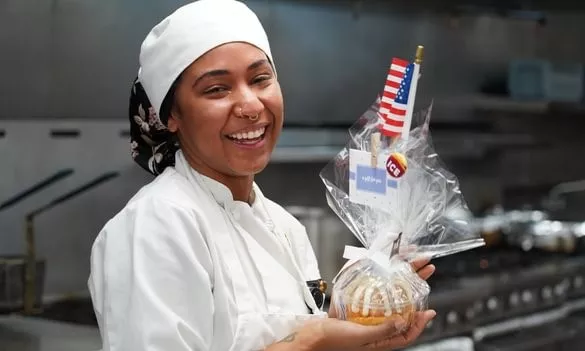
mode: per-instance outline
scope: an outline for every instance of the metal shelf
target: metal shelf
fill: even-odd
[[[455,108],[470,109],[482,111],[527,115],[545,115],[553,113],[564,115],[574,115],[585,114],[585,105],[581,103],[557,102],[542,100],[518,100],[503,96],[475,95],[469,95],[456,98],[437,99],[437,103],[442,106]]]

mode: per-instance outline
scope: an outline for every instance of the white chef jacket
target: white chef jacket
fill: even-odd
[[[192,170],[179,150],[176,155],[176,166],[168,168],[151,183],[142,188],[115,217],[108,222],[95,240],[91,255],[91,271],[88,283],[103,343],[103,351],[228,351],[260,350],[284,337],[309,319],[324,318],[328,315],[319,310],[305,282],[320,278],[316,258],[303,226],[280,206],[264,197],[255,183],[255,200],[252,205],[234,200],[229,189],[222,184]]]

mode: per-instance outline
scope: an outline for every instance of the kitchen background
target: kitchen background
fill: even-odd
[[[421,109],[434,102],[431,130],[438,153],[458,178],[471,211],[484,235],[496,235],[500,243],[481,253],[493,269],[491,285],[505,285],[494,276],[554,258],[555,271],[545,279],[537,274],[526,282],[537,295],[540,282],[548,279],[573,282],[575,278],[558,266],[568,261],[577,273],[581,232],[568,224],[585,221],[585,173],[583,129],[585,125],[584,83],[585,43],[585,10],[577,2],[561,1],[298,1],[257,0],[245,2],[257,12],[268,33],[285,97],[286,119],[284,132],[271,164],[257,179],[267,195],[293,211],[306,223],[326,279],[330,280],[344,262],[341,256],[345,245],[356,242],[327,207],[319,170],[345,145],[347,128],[370,106],[383,86],[391,56],[412,58],[417,45],[425,45],[423,76],[418,88],[417,107]],[[136,74],[140,43],[150,28],[185,1],[122,0],[46,0],[1,0],[0,13],[0,256],[0,306],[6,312],[0,322],[0,350],[95,350],[100,348],[87,299],[90,246],[101,228],[150,177],[131,161],[129,150],[127,104],[131,83]],[[539,303],[511,315],[495,315],[484,321],[462,319],[467,309],[453,317],[456,308],[490,302],[495,296],[479,296],[478,282],[475,289],[461,289],[440,312],[437,324],[422,341],[433,342],[438,351],[437,341],[460,342],[454,349],[499,350],[576,350],[578,330],[569,335],[543,335],[548,315],[531,324],[523,319],[562,309],[561,321],[582,327],[585,319],[569,314],[565,299],[552,305]],[[18,256],[26,252],[26,216],[65,195],[64,201],[35,214],[32,220],[37,258],[38,295],[42,295],[44,310],[24,319],[20,314],[22,299],[23,266]],[[472,255],[457,255],[438,270],[458,272],[451,277],[459,282],[475,275],[487,276]],[[544,225],[555,242],[570,236],[571,252],[558,259],[560,246],[539,247],[539,240],[524,238]],[[520,343],[510,349],[510,333],[525,333],[535,346]],[[27,196],[19,196],[51,177],[58,180]],[[501,292],[500,300],[510,301],[509,292]]]

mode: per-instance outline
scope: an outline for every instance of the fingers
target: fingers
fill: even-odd
[[[426,310],[428,311],[418,313],[414,324],[403,336],[405,342],[409,343],[413,341],[420,336],[420,335],[424,330],[427,324],[436,316],[436,312],[433,310]]]
[[[375,326],[367,326],[359,325],[359,331],[356,327],[356,339],[361,337],[363,340],[355,340],[361,345],[367,344],[373,340],[383,340],[388,338],[389,336],[396,335],[405,328],[406,322],[402,319],[397,317],[397,319]],[[356,326],[358,324],[352,323]]]
[[[401,348],[406,346],[410,344],[414,341],[421,335],[425,328],[428,323],[436,316],[436,312],[433,310],[428,310],[424,312],[419,312],[416,314],[415,321],[408,330],[404,333],[376,343],[369,345],[369,348],[378,349],[388,349]]]
[[[430,259],[426,258],[422,258],[415,260],[412,262],[411,263],[412,268],[416,271],[420,270],[422,268],[428,264],[430,263]]]
[[[325,325],[325,336],[342,335],[342,337],[338,336],[329,342],[329,346],[333,349],[341,349],[346,348],[352,344],[356,347],[362,347],[365,345],[369,344],[374,340],[382,340],[387,339],[391,336],[396,335],[400,330],[404,329],[405,321],[401,319],[396,319],[396,320],[378,325],[372,326],[361,325],[359,324],[347,321],[336,321],[341,324],[333,324]]]
[[[428,280],[432,275],[435,272],[436,268],[434,265],[428,265],[418,271],[417,273],[421,279],[426,280]]]
[[[401,319],[394,320],[380,325],[372,326],[361,325],[353,322],[337,320],[328,318],[320,321],[320,328],[317,328],[317,323],[314,325],[307,325],[314,333],[316,329],[320,329],[320,341],[316,343],[320,349],[327,350],[336,350],[340,349],[363,350],[369,349],[380,350],[385,350],[405,347],[417,339],[424,330],[428,322],[435,317],[436,312],[432,310],[422,312],[417,312],[413,323],[407,331],[401,333],[405,325],[405,321]]]
[[[335,297],[332,295],[331,294],[329,308],[328,313],[328,317],[331,318],[336,318],[338,317],[336,308],[335,307]]]
[[[426,280],[430,278],[434,272],[435,272],[436,268],[434,265],[430,264],[429,265],[430,259],[426,258],[422,258],[416,260],[411,263],[411,265],[414,271],[418,274],[421,279]]]

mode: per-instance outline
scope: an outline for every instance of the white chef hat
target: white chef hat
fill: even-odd
[[[138,78],[144,89],[157,115],[166,120],[166,116],[160,116],[160,109],[164,99],[173,83],[184,70],[197,59],[210,50],[223,44],[234,42],[244,42],[254,45],[263,51],[274,66],[274,64],[266,32],[255,13],[242,2],[234,0],[198,0],[181,7],[163,20],[152,29],[142,44],[140,55],[140,67]]]

